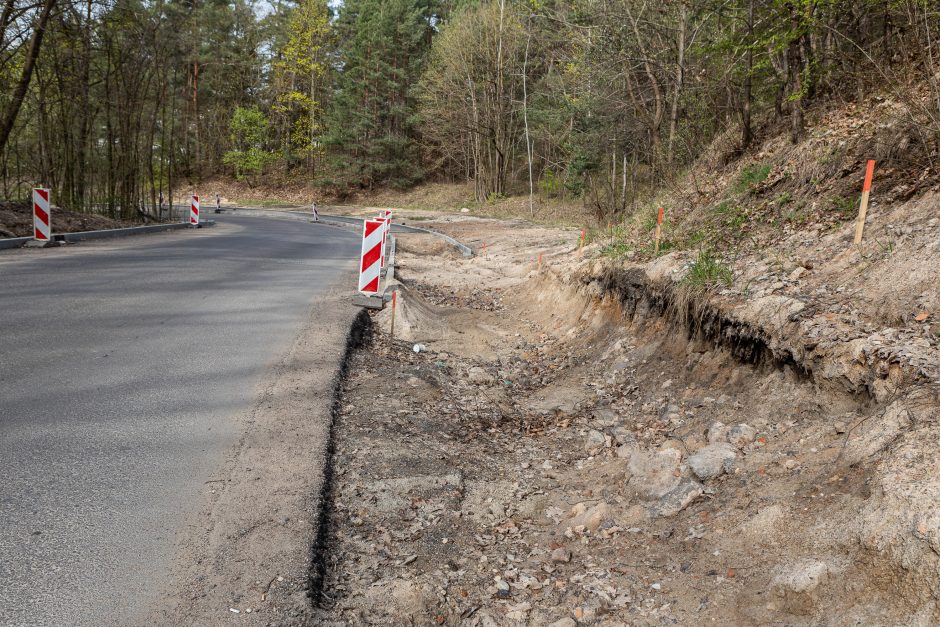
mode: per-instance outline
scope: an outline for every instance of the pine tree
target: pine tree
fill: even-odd
[[[425,66],[432,36],[435,5],[425,0],[347,0],[341,10],[336,27],[340,45],[338,85],[330,109],[326,139],[331,156],[331,164],[337,186],[370,188],[386,185],[402,188],[412,185],[422,177],[415,119],[416,100],[412,90]]]

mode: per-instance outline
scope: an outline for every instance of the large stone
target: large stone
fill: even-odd
[[[610,518],[612,513],[610,506],[603,502],[601,502],[589,508],[586,503],[578,503],[570,511],[570,520],[566,522],[566,526],[574,528],[580,526],[592,532],[597,530],[604,521]]]
[[[691,479],[685,479],[677,486],[672,490],[663,496],[660,500],[651,510],[651,514],[655,516],[668,517],[676,515],[687,507],[700,497],[703,493],[703,489],[702,485]]]
[[[617,443],[617,444],[622,445],[631,444],[636,445],[636,440],[632,430],[623,425],[618,425],[611,430],[611,434]]]
[[[665,450],[649,452],[637,451],[630,455],[628,467],[631,477],[628,485],[638,493],[641,498],[648,500],[658,500],[678,486],[680,479],[681,452],[671,448]]]
[[[728,442],[740,449],[755,441],[757,433],[756,429],[746,424],[742,423],[729,428],[727,438]]]
[[[620,423],[620,418],[616,412],[608,408],[599,408],[594,410],[593,415],[594,422],[597,427],[608,428],[613,427]]]
[[[734,447],[728,443],[718,443],[707,445],[688,458],[688,466],[696,476],[703,481],[715,478],[733,469],[737,454]]]
[[[719,421],[715,421],[709,425],[707,432],[707,439],[709,443],[718,443],[727,441],[727,438],[729,429],[725,424]]]
[[[585,443],[585,449],[589,451],[598,451],[604,448],[606,444],[606,438],[603,433],[595,429],[591,429],[588,434]]]

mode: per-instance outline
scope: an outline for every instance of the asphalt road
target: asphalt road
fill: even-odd
[[[138,624],[168,580],[173,540],[198,508],[199,494],[239,435],[239,416],[249,408],[266,367],[285,351],[321,290],[330,289],[340,273],[353,269],[359,250],[356,234],[325,226],[272,219],[222,215],[216,228],[133,237],[54,249],[0,252],[0,624]]]

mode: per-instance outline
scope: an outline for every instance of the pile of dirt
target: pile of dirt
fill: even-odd
[[[916,324],[894,329],[891,350],[873,351],[839,334],[871,322],[869,310],[831,311],[846,290],[817,293],[826,271],[807,271],[762,295],[728,294],[671,296],[688,265],[671,257],[641,268],[613,267],[592,248],[577,250],[577,232],[460,218],[433,226],[477,243],[477,257],[442,261],[431,254],[435,244],[418,236],[403,236],[398,258],[402,283],[395,339],[389,338],[390,310],[376,315],[374,343],[356,355],[341,401],[336,429],[334,498],[328,569],[320,618],[324,624],[600,624],[935,624],[940,618],[940,531],[937,453],[939,394],[931,372],[939,351]],[[815,315],[795,316],[785,300],[766,299],[791,286]],[[718,326],[715,333],[677,313],[689,301],[701,320]]]
[[[138,226],[139,222],[112,219],[98,214],[74,212],[53,206],[51,211],[52,233],[68,233]],[[15,201],[0,201],[0,237],[8,238],[19,237],[28,237],[33,235],[33,221],[32,206],[29,202]]]

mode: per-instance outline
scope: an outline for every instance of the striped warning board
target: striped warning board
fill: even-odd
[[[200,201],[198,195],[192,195],[191,200],[191,205],[190,224],[193,225],[198,226],[200,222],[200,218],[199,214],[200,208]]]
[[[34,223],[34,238],[38,241],[43,241],[47,242],[51,240],[50,190],[42,188],[34,188],[32,192]]]
[[[380,254],[380,264],[381,268],[386,268],[386,263],[385,254],[387,233],[388,233],[390,222],[390,217],[382,216],[374,219],[381,224],[381,228],[382,238]]]
[[[376,294],[379,290],[379,282],[384,234],[383,223],[378,220],[364,220],[360,271],[358,288],[360,292],[367,294]]]

